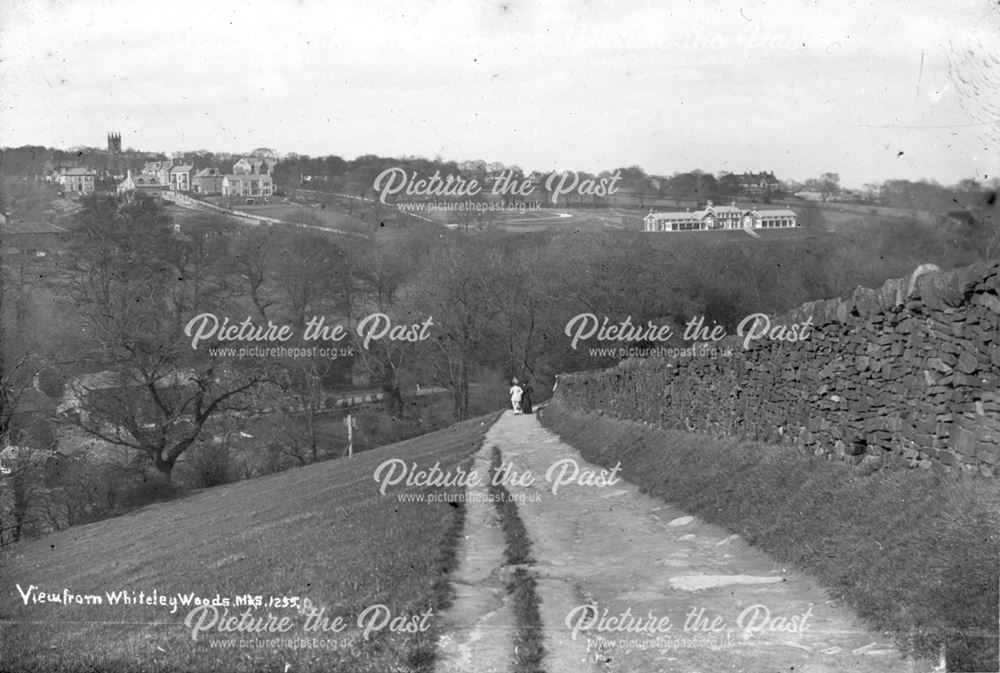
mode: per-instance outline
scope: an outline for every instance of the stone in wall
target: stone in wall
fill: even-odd
[[[922,265],[905,278],[887,280],[879,289],[858,288],[849,298],[813,301],[773,320],[777,323],[800,322],[812,316],[814,329],[809,339],[792,345],[758,340],[746,351],[735,336],[721,346],[733,346],[735,355],[724,362],[696,358],[665,361],[634,361],[609,370],[561,377],[559,393],[573,405],[596,408],[669,427],[794,443],[808,450],[859,463],[868,456],[877,463],[928,467],[931,463],[993,476],[1000,454],[1000,267],[995,262],[943,272],[932,265]],[[627,383],[617,375],[627,370]]]

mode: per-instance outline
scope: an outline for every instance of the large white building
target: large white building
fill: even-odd
[[[273,182],[270,174],[234,174],[223,176],[221,184],[221,192],[223,196],[261,196],[265,197],[273,195]]]
[[[180,191],[190,191],[191,187],[191,178],[193,170],[193,165],[181,164],[183,165],[174,165],[169,172],[169,185],[171,190]]]
[[[84,168],[70,168],[58,176],[58,182],[63,187],[64,192],[85,195],[95,192],[96,172],[92,170]]]
[[[705,209],[686,212],[650,212],[644,219],[643,231],[654,232],[677,231],[789,228],[798,226],[796,213],[787,209],[761,210],[754,209],[744,210],[737,207],[735,203],[727,206],[716,206],[709,200]]]

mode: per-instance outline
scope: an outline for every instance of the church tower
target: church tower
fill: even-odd
[[[107,136],[107,170],[112,176],[119,177],[122,173],[122,159],[121,155],[122,151],[122,142],[120,133],[109,133]]]

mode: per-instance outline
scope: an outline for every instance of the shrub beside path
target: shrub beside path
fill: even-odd
[[[518,512],[531,538],[546,653],[543,669],[548,673],[664,671],[716,673],[722,671],[764,673],[773,671],[887,673],[933,671],[933,663],[902,658],[888,636],[868,630],[848,608],[830,599],[816,581],[777,561],[722,528],[702,522],[669,505],[640,493],[637,487],[604,471],[591,464],[531,416],[506,412],[487,433],[475,467],[480,474],[487,475],[491,448],[498,445],[513,474],[531,473],[531,484],[512,479],[505,485],[518,501]],[[512,616],[497,617],[504,540],[491,515],[494,505],[470,502],[459,569],[454,582],[460,596],[448,616],[454,628],[442,639],[440,673],[461,670],[468,673],[511,670],[502,649],[512,645]],[[576,470],[577,479],[554,488],[559,473],[567,481]],[[466,656],[456,655],[462,640]]]

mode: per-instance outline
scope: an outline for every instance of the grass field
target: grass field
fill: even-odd
[[[306,199],[293,200],[280,197],[268,197],[268,203],[247,204],[242,198],[214,196],[204,199],[210,204],[224,208],[231,208],[242,213],[281,220],[291,223],[341,230],[352,230],[364,224],[362,213],[356,210],[354,215],[349,214],[345,203],[342,209],[338,200],[328,198],[328,203],[321,203]]]
[[[912,216],[916,217],[925,224],[933,224],[935,217],[933,213],[926,211],[910,210],[894,207],[832,202],[822,203],[818,202],[814,204],[825,228],[832,232],[837,232],[861,223],[870,223],[874,221],[883,221],[889,218]],[[797,205],[793,203],[791,208],[795,209]]]
[[[586,459],[606,467],[621,461],[622,475],[653,497],[660,497],[710,522],[724,526],[784,562],[791,563],[820,581],[835,598],[843,599],[875,628],[894,634],[900,648],[935,660],[944,645],[949,671],[996,671],[998,666],[998,578],[1000,574],[1000,489],[996,481],[901,469],[865,475],[840,462],[833,462],[786,447],[651,428],[639,423],[571,412],[556,400],[539,415],[543,423],[581,451]]]
[[[313,224],[340,229],[353,227],[359,224],[360,220],[334,208],[318,208],[292,203],[275,204],[252,206],[239,206],[238,210],[248,213],[302,224]]]
[[[195,493],[175,501],[153,505],[124,516],[72,529],[4,549],[0,559],[0,671],[288,671],[402,672],[431,670],[437,634],[435,617],[450,602],[446,574],[453,565],[464,509],[453,504],[401,502],[397,493],[458,490],[454,488],[391,487],[383,496],[372,476],[378,464],[398,457],[426,469],[440,460],[441,470],[459,465],[477,450],[494,416],[469,421],[415,439],[369,451],[351,460],[336,460]],[[107,591],[159,597],[195,596],[230,600],[220,621],[193,640],[190,626],[215,617],[209,608],[199,608],[189,625],[183,624],[194,607],[108,604]],[[235,626],[246,611],[261,629],[268,614],[288,620],[288,632],[219,632],[219,624]],[[329,620],[342,616],[346,626],[341,632],[307,631],[309,612],[301,609],[305,598]],[[34,584],[33,593],[101,597],[105,604],[36,603],[21,597]],[[236,596],[262,596],[261,608],[236,607]],[[366,641],[356,620],[369,608],[372,629]],[[296,599],[290,607],[266,607],[269,599]],[[302,646],[315,638],[327,647]],[[433,611],[421,628],[417,616]]]
[[[586,203],[561,203],[555,206],[521,212],[517,209],[494,211],[487,220],[489,228],[520,234],[543,232],[560,233],[614,229],[641,230],[643,217],[650,211],[671,211],[703,207],[704,203],[694,199],[667,200],[640,203],[637,199],[627,205],[619,204],[609,207],[591,207]],[[352,222],[373,222],[376,218],[389,222],[408,222],[423,221],[445,226],[463,226],[461,214],[456,211],[431,209],[403,213],[392,205],[383,207],[377,217],[370,201],[312,190],[294,189],[294,202],[261,206],[239,206],[244,210],[291,221],[314,223],[318,215],[331,226],[341,228]],[[737,199],[737,206],[747,209],[772,209],[789,207],[803,215],[807,206],[814,207],[819,220],[813,228],[824,228],[835,231],[855,222],[871,220],[873,209],[879,216],[907,214],[903,209],[836,203],[807,203],[794,197],[774,198],[771,203],[759,202],[749,198]],[[474,218],[471,229],[483,228],[483,222]],[[765,236],[782,236],[775,231],[761,230]],[[729,204],[733,198],[724,196],[718,204]],[[348,216],[349,206],[355,213]]]

